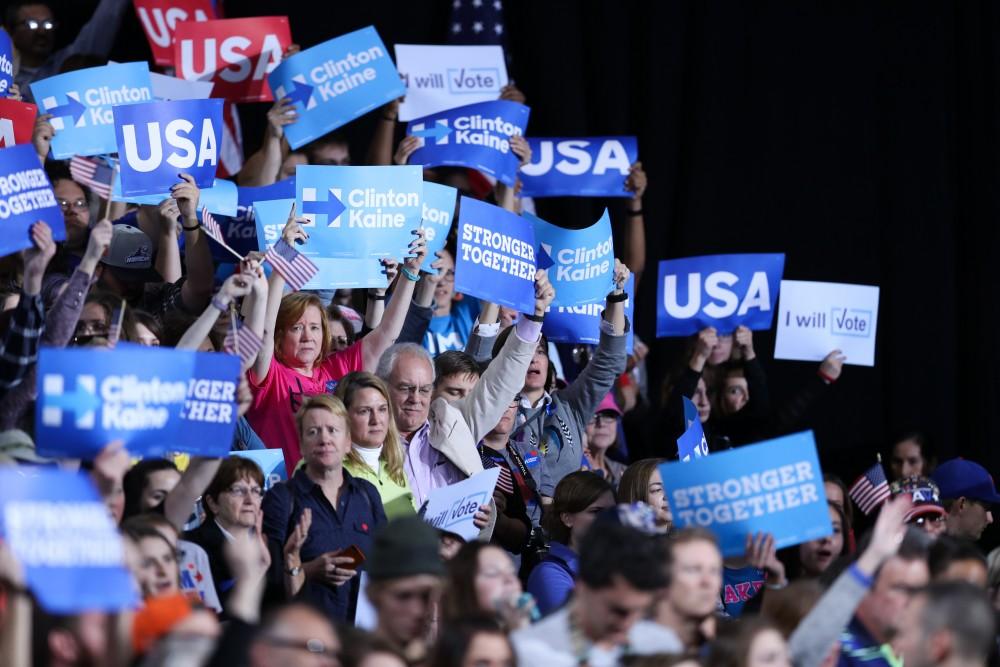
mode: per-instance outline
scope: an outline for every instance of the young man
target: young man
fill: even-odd
[[[713,638],[715,612],[720,600],[723,576],[723,562],[715,535],[703,528],[682,529],[670,542],[671,555],[669,567],[670,582],[665,595],[659,602],[654,613],[656,622],[673,631],[683,644],[685,650],[697,652],[705,642]]]
[[[972,461],[961,459],[953,459],[943,463],[932,473],[931,478],[939,487],[943,504],[948,513],[947,533],[951,536],[978,542],[985,528],[993,522],[992,506],[1000,502],[1000,496],[988,471],[982,466]]]
[[[995,622],[994,611],[985,592],[980,588],[964,582],[937,582],[915,594],[903,612],[898,632],[892,642],[893,649],[908,667],[980,667],[987,664],[988,657],[995,647]]]

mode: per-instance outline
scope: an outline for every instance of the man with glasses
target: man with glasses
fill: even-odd
[[[53,53],[55,46],[55,32],[60,27],[47,3],[36,0],[16,0],[7,5],[4,17],[4,27],[10,35],[18,58],[19,66],[15,74],[15,81],[26,101],[33,102],[29,83],[48,78],[60,72],[62,65],[71,56],[84,53],[106,59],[113,45],[126,8],[131,4],[128,0],[101,0],[89,21],[82,26],[71,44]],[[69,26],[71,31],[77,27]]]
[[[1000,502],[992,477],[984,467],[972,461],[964,459],[953,459],[943,463],[935,469],[930,478],[939,486],[943,505],[948,513],[947,531],[950,536],[978,542],[985,528],[993,522],[992,506]]]
[[[312,607],[304,604],[291,604],[280,609],[264,621],[250,644],[249,653],[251,667],[271,667],[277,665],[285,667],[341,667],[341,644],[333,626],[326,618]],[[235,662],[226,664],[240,664]]]

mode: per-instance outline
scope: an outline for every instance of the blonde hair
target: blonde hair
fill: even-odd
[[[303,433],[303,424],[306,413],[311,410],[320,409],[327,410],[335,416],[342,418],[345,423],[349,438],[350,436],[350,423],[348,419],[347,411],[341,399],[335,396],[327,394],[319,394],[321,395],[311,396],[306,398],[295,415],[295,419],[297,431],[301,444]]]
[[[274,352],[279,361],[285,362],[280,358],[281,340],[287,330],[302,318],[308,307],[313,306],[319,311],[322,332],[319,355],[314,365],[321,363],[328,356],[330,349],[330,338],[328,318],[322,302],[315,294],[303,292],[297,292],[286,295],[282,298],[276,318],[274,334]]]
[[[384,462],[389,477],[397,484],[404,487],[408,485],[404,469],[404,455],[400,436],[394,420],[392,403],[387,386],[384,381],[372,373],[361,371],[356,371],[348,374],[341,379],[335,390],[335,396],[340,399],[345,407],[349,409],[357,392],[366,389],[373,389],[379,392],[387,402],[389,411],[387,433],[379,459]],[[346,459],[357,467],[367,465],[358,453],[352,448]]]

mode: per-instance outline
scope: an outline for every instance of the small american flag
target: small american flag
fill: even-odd
[[[514,494],[514,479],[506,462],[501,463],[496,460],[491,452],[485,446],[480,445],[479,449],[480,457],[484,469],[499,468],[500,471],[496,487],[506,494],[510,495]]]
[[[243,365],[248,365],[253,362],[262,346],[263,342],[250,328],[237,321],[235,324],[236,328],[236,336],[231,329],[224,339],[224,351],[230,354],[238,354]]]
[[[880,463],[876,463],[856,480],[849,490],[849,495],[866,516],[890,497],[890,489],[882,467]]]
[[[72,178],[76,181],[87,186],[103,199],[110,199],[114,173],[111,167],[98,160],[80,156],[73,156],[70,161],[69,167]]]
[[[203,207],[201,212],[202,214],[202,225],[208,235],[219,243],[225,246],[225,237],[220,225],[209,212],[207,207]]]
[[[316,265],[282,239],[269,248],[265,255],[265,260],[269,262],[272,266],[285,280],[288,285],[294,291],[301,290],[305,284],[309,282],[319,269]]]

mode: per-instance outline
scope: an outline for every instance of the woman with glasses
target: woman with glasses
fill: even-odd
[[[610,459],[607,455],[608,451],[616,445],[619,421],[622,413],[612,393],[608,393],[598,406],[596,412],[586,426],[586,446],[584,452],[583,469],[592,471],[606,480],[612,487],[617,488],[620,479],[626,468],[625,464]]]

